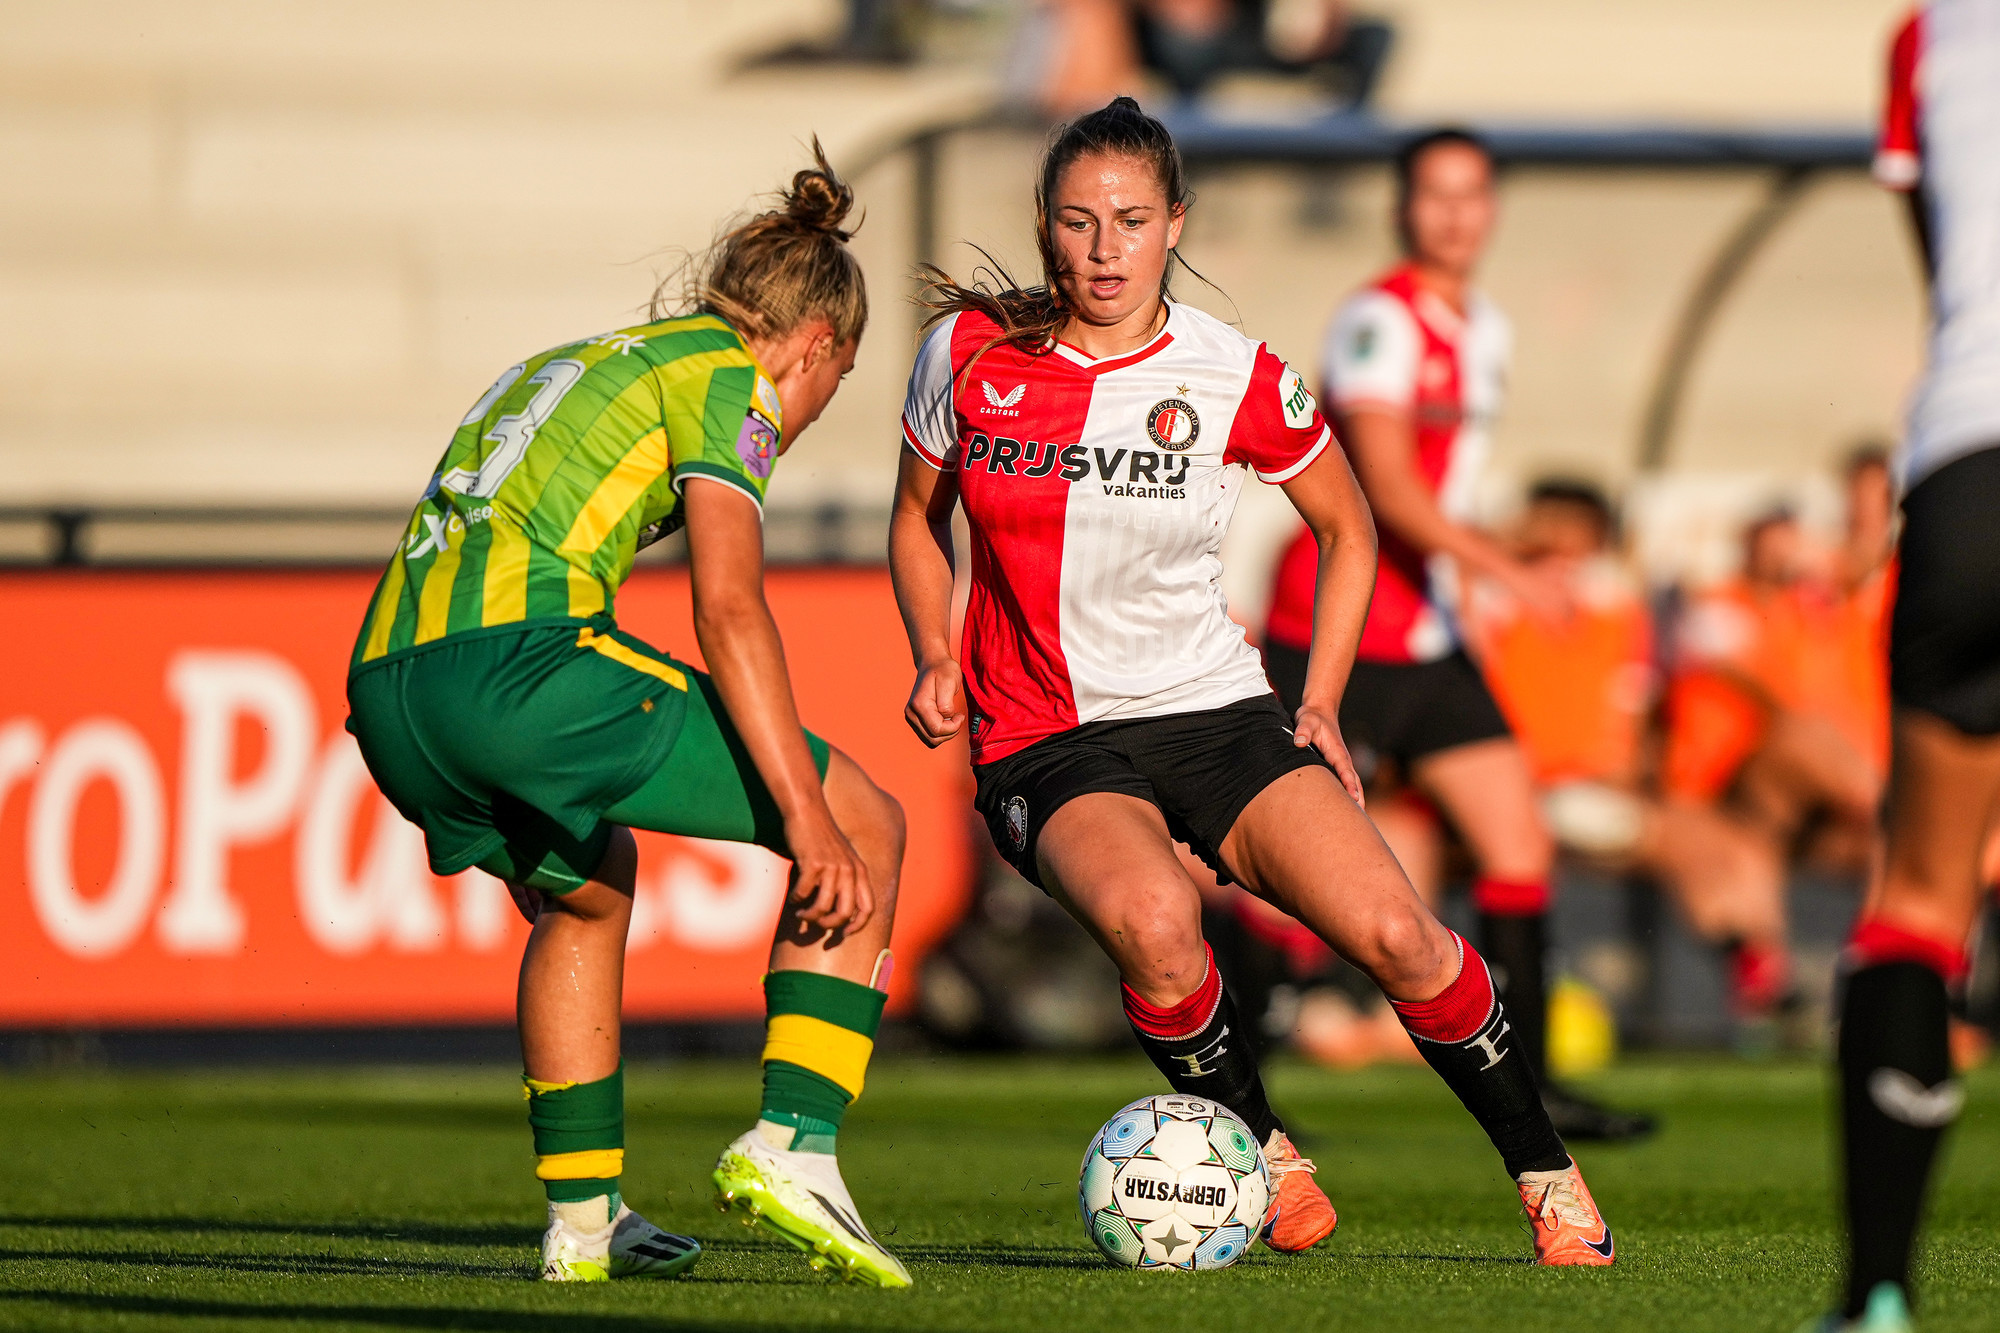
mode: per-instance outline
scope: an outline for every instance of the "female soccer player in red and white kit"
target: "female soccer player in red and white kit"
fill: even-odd
[[[1266,346],[1167,296],[1166,272],[1189,202],[1180,156],[1165,128],[1125,97],[1062,128],[1046,153],[1035,199],[1045,286],[986,293],[938,280],[931,303],[942,314],[916,358],[903,420],[905,445],[891,535],[891,565],[918,672],[906,718],[931,746],[969,730],[979,807],[1001,855],[1070,910],[1120,968],[1126,1012],[1142,1046],[1175,1090],[1225,1104],[1263,1140],[1277,1183],[1263,1237],[1277,1250],[1302,1250],[1331,1234],[1337,1217],[1268,1104],[1251,1044],[1200,933],[1200,897],[1173,849],[1180,840],[1213,868],[1301,920],[1382,985],[1428,1060],[1491,1136],[1533,1222],[1538,1263],[1608,1265],[1614,1240],[1548,1117],[1480,955],[1428,912],[1360,808],[1361,789],[1335,719],[1367,610],[1376,554],[1369,510],[1309,390]],[[1218,588],[1218,544],[1250,470],[1284,488],[1320,541],[1320,588],[1304,705],[1287,715]],[[951,512],[962,504],[972,533],[972,587],[960,653],[951,641]]]
[[[1528,763],[1463,643],[1455,612],[1458,582],[1467,575],[1488,578],[1540,615],[1564,615],[1570,594],[1545,574],[1524,564],[1467,522],[1501,399],[1513,336],[1505,316],[1471,284],[1499,212],[1493,161],[1482,141],[1466,131],[1444,128],[1407,143],[1397,157],[1395,221],[1404,261],[1343,303],[1326,338],[1322,384],[1360,484],[1382,528],[1382,556],[1372,601],[1339,721],[1369,770],[1384,758],[1437,806],[1460,834],[1478,867],[1471,894],[1486,949],[1555,1123],[1569,1139],[1626,1140],[1651,1132],[1650,1118],[1609,1111],[1547,1079],[1545,958],[1553,844],[1536,804]],[[1291,702],[1303,688],[1315,603],[1313,537],[1303,532],[1282,561],[1267,630],[1267,659],[1280,698]]]

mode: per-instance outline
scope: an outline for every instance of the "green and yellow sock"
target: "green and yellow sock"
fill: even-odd
[[[763,1055],[764,1090],[758,1125],[768,1140],[794,1151],[835,1153],[839,1127],[849,1104],[860,1095],[886,998],[884,991],[836,977],[803,971],[788,970],[769,973],[764,980],[767,1008],[767,1040]]]
[[[598,1231],[616,1215],[620,1201],[619,1187],[623,1160],[623,1065],[609,1077],[586,1083],[545,1082],[523,1076],[537,1161],[536,1176],[543,1182],[548,1200],[568,1224],[582,1231]]]

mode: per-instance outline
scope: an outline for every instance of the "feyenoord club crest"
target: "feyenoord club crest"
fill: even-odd
[[[1152,441],[1162,449],[1175,452],[1186,450],[1196,441],[1200,427],[1198,416],[1190,404],[1181,398],[1169,398],[1156,403],[1149,412],[1147,420],[1147,432]]]
[[[1018,853],[1025,849],[1027,830],[1027,807],[1024,799],[1016,794],[1007,803],[1005,809],[1005,820],[1008,833]]]

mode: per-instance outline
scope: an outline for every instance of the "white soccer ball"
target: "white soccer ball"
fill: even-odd
[[[1080,1171],[1079,1201],[1082,1218],[1094,1244],[1115,1264],[1143,1269],[1211,1270],[1226,1267],[1246,1254],[1262,1225],[1272,1191],[1263,1152],[1247,1125],[1221,1105],[1201,1098],[1172,1094],[1141,1099],[1123,1108],[1092,1138]]]

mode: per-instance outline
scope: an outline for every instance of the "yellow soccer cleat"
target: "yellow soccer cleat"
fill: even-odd
[[[913,1283],[908,1271],[868,1232],[840,1176],[837,1160],[832,1154],[789,1151],[773,1147],[755,1127],[730,1144],[720,1156],[713,1174],[718,1210],[739,1212],[746,1226],[759,1226],[804,1251],[813,1270],[831,1273],[843,1280],[885,1288],[909,1288]]]

